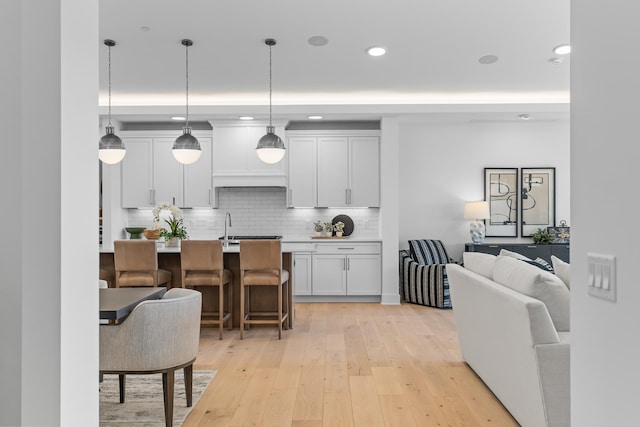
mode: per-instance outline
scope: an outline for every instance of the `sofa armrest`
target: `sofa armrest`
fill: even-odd
[[[562,342],[554,344],[543,344],[535,346],[535,351],[539,373],[540,385],[543,396],[543,403],[548,423],[548,427],[561,427],[570,425],[570,345],[567,333],[560,336]]]

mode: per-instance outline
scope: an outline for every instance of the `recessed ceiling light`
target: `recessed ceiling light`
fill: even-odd
[[[554,57],[549,59],[549,62],[553,64],[553,65],[557,65],[562,63],[563,61],[564,60],[560,57]]]
[[[319,47],[324,46],[328,44],[328,40],[326,37],[322,36],[313,36],[308,39],[308,43],[312,46]]]
[[[558,46],[553,49],[553,52],[559,55],[565,55],[570,53],[571,51],[571,46],[568,44],[564,44]]]
[[[527,121],[531,119],[531,116],[529,114],[523,113],[525,114],[519,114],[518,117],[523,120]]]
[[[310,115],[309,114],[308,119],[313,120],[319,120],[323,119],[323,116],[317,115]]]
[[[242,120],[248,121],[253,120],[254,120],[254,117],[250,116],[240,116],[239,119]]]
[[[173,120],[179,121],[183,121],[187,119],[184,117],[178,116],[174,116],[170,118]]]
[[[142,26],[138,29],[143,32],[147,32],[151,31],[151,28],[147,26]]]
[[[481,57],[480,57],[478,61],[481,64],[485,65],[492,64],[498,61],[498,57],[495,55],[486,55]]]
[[[367,53],[371,56],[377,57],[375,56],[381,56],[385,54],[386,53],[386,49],[384,47],[378,46],[374,46],[367,49]]]

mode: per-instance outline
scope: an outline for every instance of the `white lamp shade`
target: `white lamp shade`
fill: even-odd
[[[172,153],[175,159],[179,162],[183,164],[192,164],[196,162],[200,158],[201,154],[201,150],[189,149],[172,149]]]
[[[476,202],[466,202],[464,212],[464,219],[471,219],[475,220],[488,219],[490,218],[490,214],[489,203],[485,201],[478,201]]]
[[[99,158],[103,163],[110,164],[116,164],[123,160],[124,156],[125,158],[126,150],[124,149],[99,149]]]
[[[263,162],[267,164],[275,164],[282,160],[285,154],[285,150],[276,148],[260,148],[256,150],[258,158]]]

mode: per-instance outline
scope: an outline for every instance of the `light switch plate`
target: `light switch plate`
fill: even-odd
[[[616,257],[612,255],[592,253],[587,253],[587,261],[588,271],[587,275],[588,295],[616,302]]]

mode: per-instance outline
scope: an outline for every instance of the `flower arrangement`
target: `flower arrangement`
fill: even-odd
[[[170,229],[163,228],[161,229],[160,236],[165,238],[165,240],[174,238],[183,239],[188,239],[188,234],[186,229],[184,226],[184,221],[181,215],[181,210],[177,207],[164,202],[162,202],[153,209],[154,223],[153,228],[155,229],[159,228],[161,211],[166,210],[170,210],[170,217],[164,220],[168,225]]]
[[[314,222],[314,231],[317,232],[322,232],[323,230],[323,225],[322,225],[320,220],[318,220]]]
[[[343,232],[345,226],[344,222],[340,221],[339,221],[335,223],[334,226],[336,232]]]

